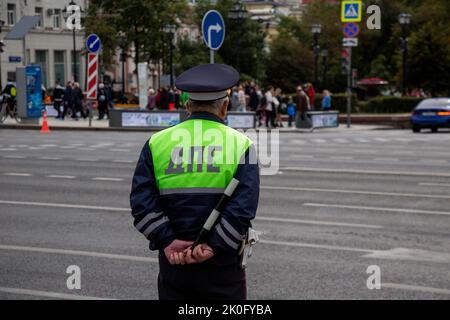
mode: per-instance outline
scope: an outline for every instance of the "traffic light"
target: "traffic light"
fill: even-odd
[[[342,74],[347,75],[350,73],[350,54],[347,48],[342,51],[341,58],[341,68]]]
[[[2,42],[4,41],[0,41],[0,53],[3,53],[4,51],[3,47],[6,45]]]

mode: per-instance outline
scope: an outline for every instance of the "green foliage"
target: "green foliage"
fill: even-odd
[[[412,110],[423,100],[419,98],[405,97],[376,97],[371,99],[366,103],[360,105],[359,108],[360,113],[407,113],[412,112]]]
[[[411,46],[408,77],[409,83],[416,87],[424,87],[431,91],[433,95],[441,93],[447,93],[450,86],[450,37],[448,32],[436,27],[434,23],[428,23],[411,37]]]
[[[113,52],[119,44],[119,36],[123,34],[127,42],[125,47],[129,48],[133,43],[135,52],[133,56],[135,63],[142,62],[147,62],[166,58],[168,50],[167,49],[169,43],[167,35],[163,29],[164,25],[169,24],[177,24],[177,19],[183,19],[188,10],[187,4],[186,0],[163,1],[155,0],[125,1],[120,0],[91,0],[86,21],[87,32],[97,32],[101,36],[105,52]]]
[[[285,37],[278,37],[272,44],[271,52],[268,60],[266,74],[267,72],[266,84],[280,87],[285,92],[295,92],[297,86],[305,83],[310,78],[313,71],[313,58],[310,50],[303,44],[296,40]]]

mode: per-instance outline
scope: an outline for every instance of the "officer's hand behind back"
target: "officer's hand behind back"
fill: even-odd
[[[214,253],[212,248],[206,244],[199,244],[201,245],[196,246],[193,251],[190,248],[187,250],[185,260],[187,264],[191,264],[200,263],[204,262],[210,259],[214,256]]]
[[[185,250],[191,246],[192,246],[193,242],[192,241],[174,240],[171,244],[164,249],[164,252],[166,257],[171,264],[183,265],[186,264],[185,255]]]

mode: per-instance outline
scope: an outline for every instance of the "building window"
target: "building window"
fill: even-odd
[[[60,29],[61,27],[61,11],[60,9],[56,9],[54,10],[53,21],[53,25],[54,29]]]
[[[48,87],[48,70],[47,51],[45,50],[36,50],[35,54],[36,58],[36,64],[40,65],[41,66],[42,74],[42,84],[46,87]]]
[[[80,82],[80,66],[81,62],[80,57],[80,52],[78,51],[76,51],[74,60],[74,53],[72,49],[71,51],[71,68],[72,76],[76,82]],[[76,65],[75,74],[74,73],[74,61],[76,61]]]
[[[7,7],[7,17],[8,25],[11,26],[15,25],[16,21],[16,5],[14,4],[8,4]]]
[[[66,80],[65,71],[65,61],[64,57],[65,51],[59,51],[59,50],[54,52],[55,56],[54,58],[55,60],[55,80],[60,84],[64,84],[65,80]]]
[[[38,16],[39,16],[39,20],[37,26],[38,28],[42,28],[43,26],[43,8],[41,7],[35,7],[35,15]]]

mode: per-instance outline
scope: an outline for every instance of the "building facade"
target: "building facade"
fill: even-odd
[[[85,62],[84,47],[85,35],[83,29],[75,31],[75,57],[73,53],[74,47],[74,32],[67,28],[65,9],[69,4],[70,0],[0,0],[0,20],[4,21],[4,26],[0,35],[0,40],[4,38],[20,20],[24,16],[40,16],[38,25],[29,32],[26,37],[26,57],[24,57],[23,42],[19,40],[4,40],[5,52],[0,56],[3,85],[7,79],[15,80],[15,71],[17,67],[26,64],[37,64],[41,66],[43,83],[45,87],[54,87],[58,80],[61,84],[70,80],[76,80],[84,89],[85,77]],[[76,0],[75,3],[80,6],[82,11],[87,5],[87,0]]]

